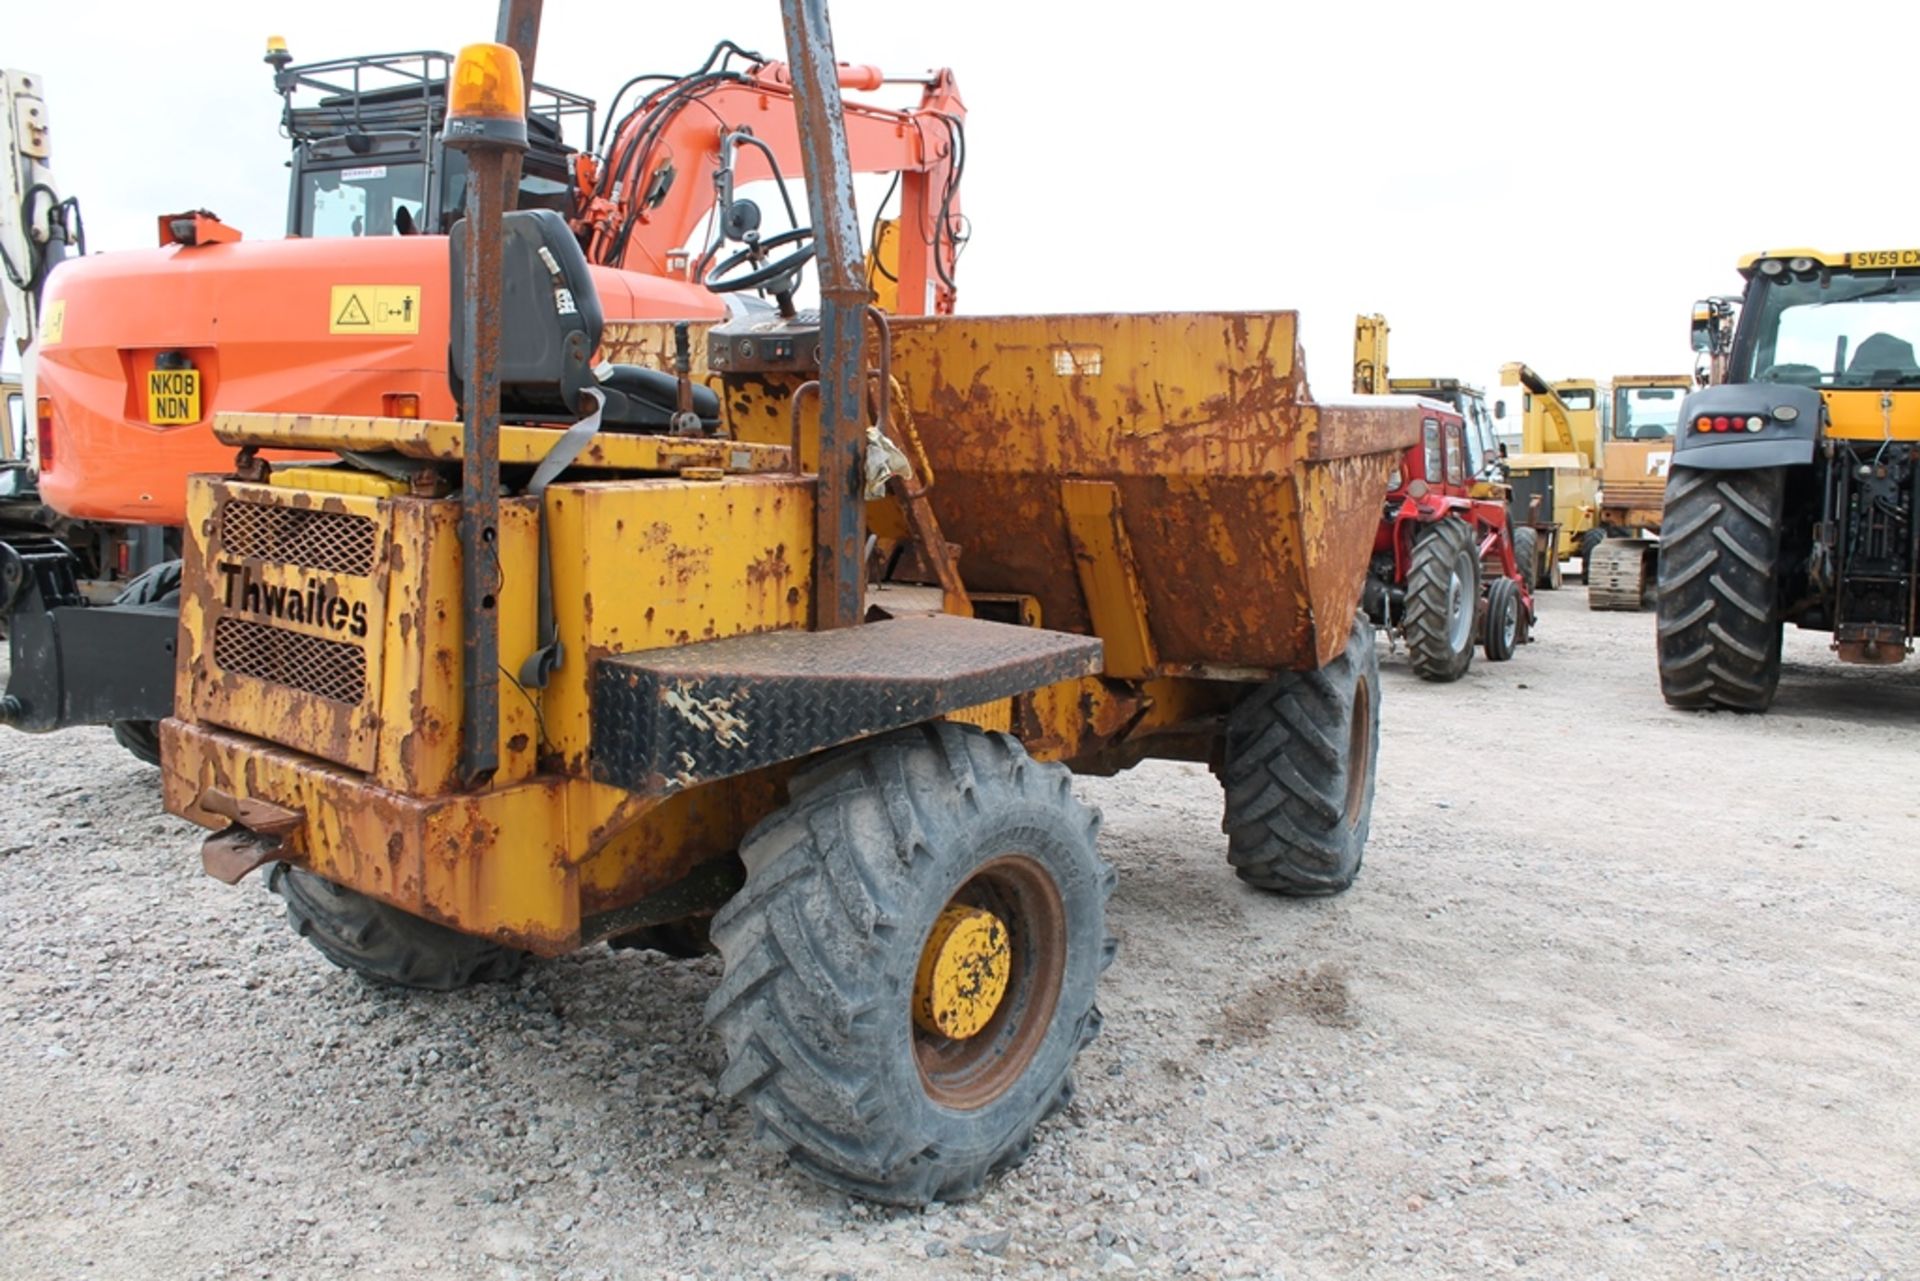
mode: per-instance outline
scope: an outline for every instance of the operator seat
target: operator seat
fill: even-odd
[[[604,318],[591,273],[579,243],[558,211],[536,208],[504,214],[502,255],[505,278],[500,356],[502,422],[549,422],[582,418],[594,408],[586,389],[594,386],[603,394],[602,429],[652,432],[669,430],[677,404],[677,381],[672,374],[635,365],[592,365],[602,337]],[[467,351],[464,305],[464,259],[467,221],[456,222],[449,237],[451,292],[449,378],[456,404],[464,406],[461,378]],[[692,389],[692,411],[709,430],[719,425],[720,400],[712,390],[697,384]]]
[[[1890,375],[1900,378],[1920,377],[1920,364],[1916,364],[1914,347],[1911,343],[1880,331],[1862,341],[1849,363],[1847,373],[1849,378],[1869,382],[1877,376]]]

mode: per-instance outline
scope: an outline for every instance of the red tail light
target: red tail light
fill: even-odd
[[[43,396],[36,399],[36,438],[38,470],[43,474],[53,469],[55,457],[53,430],[53,406],[50,398]]]
[[[384,393],[382,399],[383,416],[391,418],[418,419],[420,415],[419,396],[414,393]]]

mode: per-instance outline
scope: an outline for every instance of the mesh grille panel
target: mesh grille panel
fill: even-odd
[[[286,563],[324,571],[364,577],[372,572],[377,540],[374,520],[346,513],[277,506],[236,500],[224,504],[221,528],[221,551],[230,556]]]
[[[364,700],[366,689],[366,656],[361,648],[230,617],[220,619],[215,627],[214,661],[224,671],[275,683],[344,704],[357,704]]]

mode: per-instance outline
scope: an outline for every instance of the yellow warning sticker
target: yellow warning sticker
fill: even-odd
[[[63,336],[65,309],[65,299],[57,299],[48,305],[41,319],[40,342],[42,346],[54,344],[60,342]]]
[[[349,284],[331,286],[328,333],[335,334],[417,334],[420,330],[421,285]]]

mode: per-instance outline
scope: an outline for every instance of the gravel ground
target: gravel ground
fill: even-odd
[[[1764,720],[1668,713],[1654,688],[1649,617],[1589,614],[1577,589],[1546,598],[1542,642],[1451,687],[1423,686],[1389,658],[1381,780],[1367,867],[1354,891],[1330,902],[1286,902],[1246,890],[1226,871],[1216,785],[1203,768],[1160,764],[1081,787],[1106,812],[1105,850],[1122,871],[1111,914],[1122,949],[1102,988],[1107,1030],[1081,1060],[1079,1101],[1043,1130],[1031,1161],[974,1203],[917,1213],[875,1209],[814,1188],[750,1145],[745,1112],[714,1101],[715,1045],[698,1021],[718,964],[602,949],[534,967],[514,984],[445,997],[387,994],[334,969],[291,934],[260,882],[230,890],[198,873],[195,831],[157,812],[157,773],[121,754],[104,731],[0,743],[0,1276],[18,1277],[798,1278],[1108,1276],[1890,1277],[1920,1274],[1920,861],[1914,857],[1920,669],[1865,672],[1831,665],[1821,636],[1791,633],[1779,707]]]

